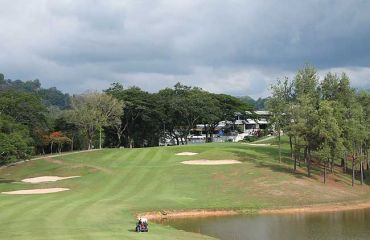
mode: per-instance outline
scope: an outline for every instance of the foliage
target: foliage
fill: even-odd
[[[255,100],[249,96],[244,96],[242,97],[238,97],[239,100],[244,103],[249,105],[253,110],[265,110],[267,107],[266,102],[267,104],[268,98],[261,98],[261,97],[256,100]]]
[[[352,185],[354,182],[356,165],[361,171],[361,183],[363,179],[362,168],[365,158],[368,166],[369,132],[369,94],[366,90],[358,94],[350,85],[350,80],[346,74],[342,74],[339,78],[338,74],[328,73],[320,83],[319,77],[314,67],[310,65],[307,65],[298,71],[293,81],[286,78],[284,82],[279,81],[272,86],[272,95],[268,102],[269,110],[273,113],[272,121],[276,129],[280,134],[280,128],[289,136],[291,151],[291,157],[294,158],[294,170],[296,170],[297,159],[299,162],[302,149],[307,168],[307,172],[310,177],[312,161],[316,160],[324,165],[324,176],[326,176],[326,169],[329,164],[332,173],[335,162],[340,162],[343,167],[343,171],[347,171],[347,159],[350,158],[352,163]],[[318,159],[313,159],[314,152]]]
[[[0,82],[0,91],[14,91],[28,93],[35,95],[41,98],[43,103],[47,106],[56,106],[62,109],[69,108],[70,104],[70,99],[68,94],[64,94],[60,91],[54,87],[47,89],[41,87],[41,83],[38,79],[25,81],[17,80],[5,79],[1,73]]]
[[[7,164],[17,161],[25,159],[33,152],[32,140],[29,135],[29,132],[27,128],[21,124],[17,123],[13,118],[0,114],[0,165]]]
[[[72,110],[70,110],[68,116],[68,120],[72,123],[82,128],[85,132],[87,136],[89,141],[88,147],[90,150],[93,146],[93,138],[97,130],[101,131],[104,126],[108,126],[112,124],[116,119],[120,118],[122,114],[123,102],[116,99],[109,95],[95,92],[91,92],[83,94],[72,96]],[[101,149],[101,140],[99,146]]]

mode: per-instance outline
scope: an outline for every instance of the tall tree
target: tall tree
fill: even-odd
[[[288,104],[292,97],[292,85],[286,77],[283,81],[279,79],[276,84],[271,86],[272,96],[268,99],[267,104],[267,109],[271,112],[272,116],[270,120],[276,131],[278,135],[279,158],[279,162],[281,162],[281,133],[284,127],[288,125],[290,120],[290,116],[288,114]],[[291,144],[291,136],[290,138],[290,142]],[[291,145],[292,150],[292,144]]]
[[[70,121],[83,129],[87,135],[89,143],[87,148],[90,149],[93,147],[93,137],[98,129],[100,134],[99,139],[99,148],[103,147],[102,146],[101,136],[102,132],[102,128],[109,125],[113,122],[112,118],[113,119],[119,118],[122,114],[123,102],[107,94],[94,92],[92,92],[83,94],[74,96],[73,95],[71,103],[72,109],[69,113],[69,119]]]

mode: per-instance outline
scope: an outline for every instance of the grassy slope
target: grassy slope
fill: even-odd
[[[289,165],[277,163],[277,147],[263,147],[229,143],[176,147],[137,149],[114,149],[57,157],[53,159],[32,161],[9,168],[0,170],[0,192],[27,188],[68,187],[72,191],[43,195],[33,195],[19,196],[0,195],[0,239],[80,239],[194,239],[210,239],[208,237],[176,230],[165,226],[152,224],[149,234],[139,234],[132,232],[135,222],[134,213],[146,211],[176,209],[180,210],[205,208],[212,209],[221,208],[232,209],[253,209],[282,206],[295,206],[315,203],[348,201],[367,198],[369,187],[364,186],[360,192],[358,187],[352,188],[348,186],[349,177],[339,176],[330,182],[331,188],[321,183],[321,179],[308,179],[302,174],[291,174]],[[63,176],[80,175],[84,177],[52,183],[34,184],[10,183],[9,180],[18,181],[24,178],[46,175],[54,175]],[[244,162],[240,165],[202,166],[183,165],[179,162],[189,159],[237,159]],[[201,153],[195,156],[175,156],[175,152],[192,151]],[[288,149],[284,148],[286,154]]]

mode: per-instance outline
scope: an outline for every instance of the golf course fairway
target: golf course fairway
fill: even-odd
[[[279,163],[277,146],[258,146],[235,143],[214,143],[212,144],[134,149],[110,149],[59,156],[22,163],[0,170],[0,192],[32,189],[53,188],[66,188],[70,191],[43,194],[27,195],[14,195],[0,194],[0,239],[25,240],[55,239],[66,240],[155,239],[159,240],[188,239],[212,239],[211,237],[185,232],[166,226],[150,222],[148,233],[134,233],[136,215],[144,212],[163,211],[220,210],[236,210],[242,213],[253,213],[261,209],[296,207],[319,204],[350,203],[354,201],[370,201],[370,190],[368,185],[350,187],[350,177],[339,172],[330,175],[327,184],[323,184],[321,173],[316,171],[311,178],[307,178],[303,167],[296,173],[292,173],[292,164],[288,158],[289,152],[287,146],[283,146],[283,162]],[[187,165],[180,162],[197,159],[218,160],[237,160],[240,164],[210,165]],[[53,182],[25,183],[22,179],[42,176],[80,177]],[[175,155],[181,152],[193,152],[198,154],[190,156]]]

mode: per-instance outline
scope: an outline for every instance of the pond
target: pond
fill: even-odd
[[[269,240],[287,240],[291,239],[310,240],[361,240],[370,239],[370,209],[358,210],[327,213],[316,213],[294,214],[260,215],[217,217],[207,218],[179,219],[165,220],[163,223],[185,231],[200,233],[224,240],[254,240],[258,239]]]

